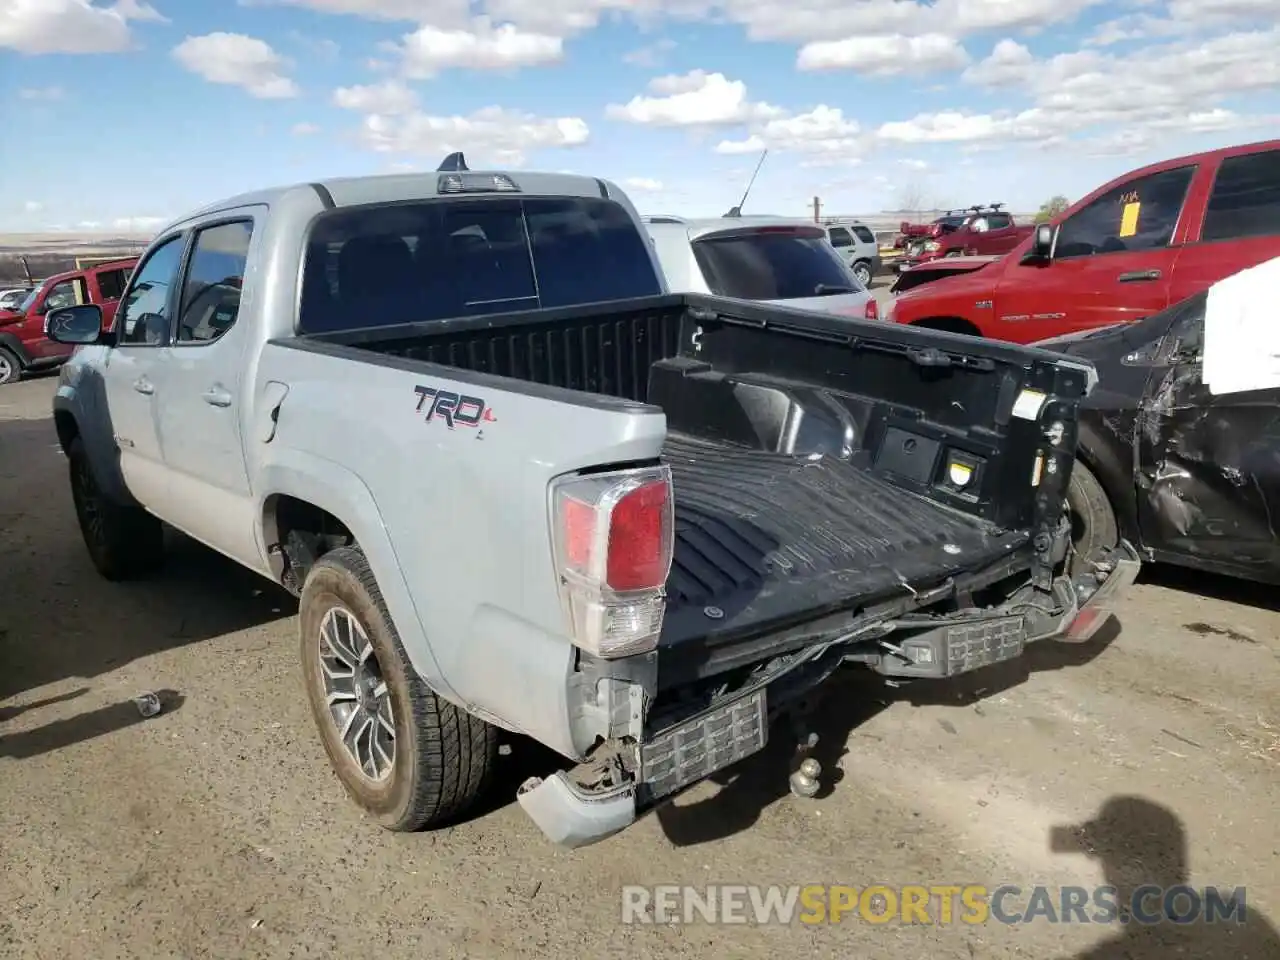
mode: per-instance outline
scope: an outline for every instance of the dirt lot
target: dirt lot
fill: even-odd
[[[516,742],[490,811],[445,832],[396,837],[361,820],[328,770],[300,688],[293,601],[204,549],[178,540],[165,573],[152,582],[112,586],[92,571],[75,523],[48,410],[54,382],[47,378],[0,389],[0,955],[17,958],[214,957],[770,957],[795,954],[868,960],[1063,958],[1277,960],[1280,945],[1269,917],[1280,919],[1280,618],[1262,590],[1150,572],[1130,594],[1118,625],[1096,645],[1035,649],[1024,667],[962,687],[923,690],[916,701],[851,673],[832,684],[821,713],[819,756],[837,776],[825,796],[806,802],[786,794],[785,755],[757,757],[724,786],[705,785],[670,810],[599,846],[569,853],[549,846],[511,800],[516,783],[548,762],[543,753]],[[635,883],[1096,885],[1111,882],[1247,886],[1248,923],[1153,927],[1071,924],[911,926],[853,921],[821,926],[620,925],[620,886]],[[1099,856],[1051,852],[1051,830],[1100,815],[1088,841]],[[167,710],[143,721],[129,699],[143,690],[166,690]]]

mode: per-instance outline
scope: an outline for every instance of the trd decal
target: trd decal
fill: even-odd
[[[416,411],[421,412],[426,406],[425,422],[431,422],[435,419],[443,420],[451,431],[456,426],[477,427],[483,422],[497,422],[492,411],[481,398],[460,394],[455,392],[418,385],[413,389],[418,398]]]

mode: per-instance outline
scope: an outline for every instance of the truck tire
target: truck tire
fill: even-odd
[[[81,439],[77,437],[69,444],[68,455],[72,497],[83,538],[95,568],[106,580],[117,581],[133,579],[154,571],[162,563],[164,555],[163,527],[160,521],[139,506],[117,504],[102,493]]]
[[[300,602],[300,653],[311,709],[334,772],[355,803],[388,830],[406,832],[444,825],[466,812],[488,787],[497,758],[497,729],[435,694],[415,671],[407,657],[364,553],[356,546],[346,546],[327,552],[312,566],[305,579]]]
[[[1104,490],[1094,474],[1079,460],[1073,466],[1067,494],[1067,502],[1071,521],[1074,558],[1071,573],[1089,569],[1089,565],[1119,543],[1118,526],[1114,511]]]
[[[870,287],[873,278],[870,264],[866,261],[858,261],[853,264],[852,269],[853,274],[864,287]]]
[[[20,379],[22,374],[22,364],[16,355],[7,348],[0,346],[0,386]]]

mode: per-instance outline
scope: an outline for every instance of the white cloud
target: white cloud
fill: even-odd
[[[415,109],[418,102],[417,95],[403,83],[397,80],[389,80],[378,84],[340,88],[334,90],[333,101],[337,107],[368,113],[394,115],[409,113]]]
[[[289,33],[290,39],[295,43],[305,48],[315,55],[327,60],[332,60],[337,57],[341,49],[339,44],[332,39],[328,38],[315,37],[295,30]]]
[[[472,157],[496,166],[515,167],[524,165],[527,152],[536,149],[580,146],[589,140],[589,129],[585,121],[577,117],[543,118],[491,105],[466,116],[435,116],[420,112],[412,112],[399,117],[371,114],[365,117],[359,136],[366,146],[381,152],[421,155],[437,160],[454,151],[465,151],[470,165],[475,167]]]
[[[901,161],[902,165],[910,169],[922,171],[929,169],[928,162],[918,159],[908,158]]]
[[[38,212],[43,209],[43,204],[38,201],[33,201],[29,200],[24,203],[23,208],[25,212],[31,213]]]
[[[1027,82],[1035,64],[1035,59],[1028,48],[1011,39],[1002,39],[995,46],[990,56],[966,70],[963,75],[964,80],[978,85],[992,88],[1018,86]]]
[[[293,80],[284,74],[290,64],[263,40],[240,34],[215,32],[207,35],[188,37],[173,49],[172,56],[186,69],[213,83],[238,86],[260,99],[294,98],[300,92]]]
[[[623,184],[627,189],[636,191],[649,193],[663,191],[663,186],[662,182],[651,178],[639,177],[632,177],[624,179]]]
[[[1273,52],[1280,47],[1280,28],[1219,34],[1199,42],[1181,41],[1146,47],[1118,56],[1088,49],[1037,60],[1026,47],[1008,39],[998,43],[990,56],[965,72],[964,79],[983,86],[1026,90],[1033,104],[1023,111],[975,115],[956,111],[920,115],[911,120],[885,124],[877,132],[881,139],[900,142],[987,142],[1017,140],[1057,143],[1080,133],[1096,137],[1091,142],[1109,151],[1145,148],[1181,133],[1216,132],[1275,122],[1273,117],[1240,115],[1223,105],[1232,97],[1275,89],[1280,83],[1280,61]],[[1109,125],[1125,125],[1119,134],[1092,130]]]
[[[316,124],[308,122],[300,122],[293,125],[290,132],[296,136],[309,136],[320,132],[321,128]]]
[[[65,95],[63,88],[55,86],[36,88],[23,88],[18,91],[18,99],[29,101],[55,101],[64,99]]]
[[[708,127],[730,125],[782,116],[783,110],[765,103],[750,101],[744,82],[730,80],[722,74],[695,70],[683,75],[669,75],[656,78],[649,83],[650,96],[635,96],[626,105],[612,104],[606,108],[606,115],[611,118],[637,124],[661,127]]]
[[[464,23],[469,15],[469,0],[239,0],[242,6],[291,6],[307,8],[323,13],[353,15],[372,20],[395,21],[454,25]]]
[[[846,118],[841,109],[820,105],[807,112],[788,116],[775,117],[752,126],[750,134],[746,139],[721,141],[715,148],[717,153],[733,155],[758,153],[764,149],[802,154],[807,157],[807,165],[852,164],[858,162],[864,146],[859,125],[856,121]]]
[[[116,218],[111,225],[113,230],[141,233],[148,233],[156,230],[167,222],[166,217],[140,216],[136,217]]]
[[[488,16],[478,16],[464,28],[444,29],[426,24],[405,37],[399,50],[405,75],[414,78],[429,78],[446,69],[459,68],[482,70],[497,70],[544,65],[559,62],[563,57],[563,40],[558,36],[523,31],[508,22],[495,26]]]
[[[633,66],[652,68],[660,66],[667,54],[671,52],[677,45],[675,41],[664,38],[653,43],[633,50],[623,56],[622,61]]]
[[[167,22],[154,8],[137,0],[122,0],[110,6],[96,6],[89,0],[0,0],[0,48],[11,48],[30,55],[59,53],[78,54],[121,52],[132,48],[134,43],[129,25],[131,21]]]
[[[957,69],[969,63],[969,56],[954,37],[934,33],[919,36],[891,35],[867,35],[832,41],[820,41],[807,44],[800,49],[797,59],[797,69],[808,71],[850,70],[871,75],[886,76],[908,74],[922,74]]]

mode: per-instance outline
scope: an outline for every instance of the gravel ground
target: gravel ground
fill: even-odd
[[[296,604],[254,576],[179,537],[166,570],[150,582],[113,586],[95,576],[80,539],[48,410],[54,382],[48,377],[0,389],[0,956],[17,958],[322,957],[774,957],[784,953],[858,960],[1062,958],[1277,960],[1280,944],[1270,917],[1280,918],[1280,619],[1263,589],[1147,571],[1104,636],[1088,647],[1042,646],[1009,672],[908,697],[852,672],[831,682],[817,721],[829,789],[809,802],[786,794],[786,756],[772,752],[751,760],[724,785],[706,785],[612,841],[573,853],[550,847],[512,801],[516,783],[549,763],[544,753],[516,741],[490,809],[457,827],[429,834],[391,835],[362,820],[330,774],[306,707],[295,651]],[[1146,927],[1096,924],[872,925],[860,920],[816,926],[620,924],[622,884],[1082,884],[1105,882],[1248,886],[1248,924]],[[1053,852],[1052,828],[1092,821],[1088,854]],[[164,691],[166,711],[143,721],[129,700],[143,690]]]

